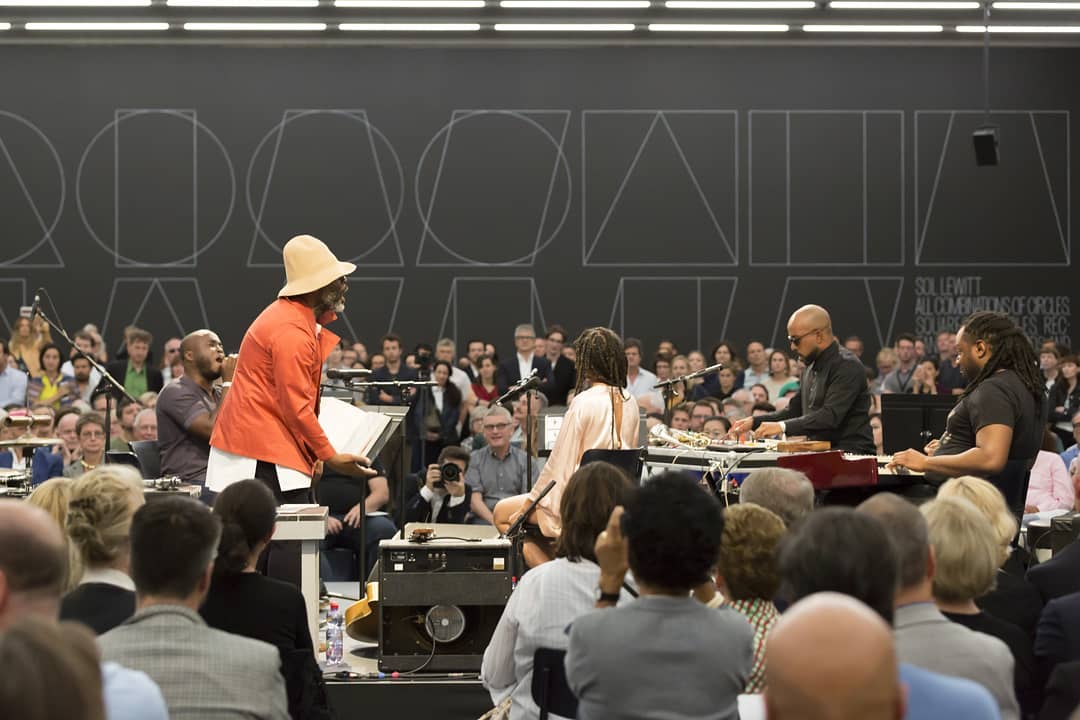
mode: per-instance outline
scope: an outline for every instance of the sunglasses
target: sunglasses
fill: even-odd
[[[802,339],[810,335],[814,334],[823,330],[822,328],[818,328],[798,336],[787,336],[787,339],[792,346],[796,346],[800,344]]]

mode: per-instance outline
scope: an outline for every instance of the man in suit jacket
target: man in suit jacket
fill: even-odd
[[[149,350],[153,339],[150,333],[139,328],[131,327],[125,333],[126,360],[117,360],[108,364],[106,368],[110,374],[123,385],[128,394],[137,399],[145,392],[159,392],[163,387],[163,377],[161,371],[149,365],[148,360]]]
[[[567,397],[570,390],[574,389],[577,380],[575,363],[562,355],[566,340],[565,330],[560,325],[553,325],[547,331],[545,347],[546,351],[546,358],[552,367],[551,378],[539,388],[548,399],[550,406],[558,406],[567,405]]]
[[[448,446],[441,451],[436,463],[428,466],[423,485],[418,492],[407,501],[405,512],[405,522],[465,523],[470,507],[473,488],[465,483],[465,474],[468,468],[470,453],[457,446]],[[442,469],[445,464],[452,464],[458,468],[459,472],[453,480],[443,477]]]
[[[197,612],[208,591],[221,530],[220,520],[197,501],[183,496],[151,502],[138,510],[131,525],[131,568],[137,595],[137,612],[127,621],[99,638],[103,658],[146,673],[161,687],[171,718],[197,717],[201,720],[227,720],[243,718],[287,720],[289,715],[278,650],[273,645],[209,628]],[[257,612],[259,608],[236,608],[237,612]]]
[[[514,339],[516,352],[514,356],[500,363],[496,375],[496,383],[500,393],[505,393],[507,389],[535,370],[542,381],[549,381],[552,376],[552,370],[550,362],[545,357],[535,355],[536,332],[531,324],[522,324],[515,328]]]
[[[1080,660],[1080,593],[1074,593],[1051,600],[1045,607],[1039,621],[1034,648],[1035,654],[1047,672],[1060,663]]]
[[[1080,543],[1072,542],[1046,562],[1031,567],[1026,574],[1026,579],[1037,588],[1045,603],[1057,598],[1080,591]]]

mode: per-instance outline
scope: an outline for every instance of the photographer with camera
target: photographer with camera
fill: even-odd
[[[442,449],[435,464],[428,465],[423,484],[418,492],[407,502],[405,510],[405,522],[465,523],[473,489],[465,483],[465,474],[469,466],[470,453],[457,446],[447,446]]]

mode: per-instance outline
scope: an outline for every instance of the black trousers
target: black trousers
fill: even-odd
[[[257,561],[257,569],[267,576],[282,580],[300,587],[300,541],[272,541]],[[310,488],[285,491],[281,490],[275,464],[263,461],[257,461],[255,478],[261,481],[271,490],[278,504],[311,502],[312,493]]]

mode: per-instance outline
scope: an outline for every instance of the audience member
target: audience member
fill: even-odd
[[[547,329],[545,357],[552,366],[552,372],[551,379],[540,388],[552,406],[564,406],[568,404],[567,395],[574,388],[576,381],[576,367],[574,362],[562,354],[566,343],[566,331],[561,325],[552,325]]]
[[[210,449],[209,442],[221,403],[230,386],[236,365],[236,357],[225,356],[220,339],[211,331],[203,329],[188,334],[181,342],[179,356],[183,361],[184,373],[162,390],[155,408],[162,474],[179,477],[186,483],[204,486]],[[215,384],[219,378],[224,382]]]
[[[454,365],[456,353],[456,346],[452,338],[441,338],[435,346],[435,362],[444,362],[450,367],[450,374],[449,381],[459,390],[460,396],[464,399],[470,391],[472,381],[468,374],[460,368]]]
[[[1040,684],[1037,680],[1031,637],[1017,626],[980,610],[974,599],[983,596],[992,588],[999,563],[999,547],[992,526],[973,504],[958,498],[942,498],[923,505],[921,511],[926,519],[929,539],[935,557],[935,571],[932,582],[932,590],[937,607],[950,621],[1001,640],[1010,650],[1014,663],[1014,684],[1016,695],[1025,716],[1037,713],[1040,702]]]
[[[753,405],[768,404],[770,399],[768,390],[763,383],[756,383],[750,386],[749,391]]]
[[[494,518],[492,512],[499,500],[528,492],[528,485],[534,484],[539,474],[538,464],[533,463],[533,476],[530,483],[526,482],[526,455],[524,451],[510,445],[511,429],[511,416],[504,408],[497,406],[490,409],[484,418],[482,427],[486,446],[471,453],[465,480],[472,490],[469,508],[475,520],[492,525]]]
[[[872,412],[870,416],[870,424],[874,441],[876,454],[880,456],[885,454],[883,443],[883,427],[881,414]]]
[[[163,353],[160,365],[160,369],[162,373],[163,383],[166,384],[178,378],[172,376],[172,367],[180,356],[182,340],[176,337],[171,337],[163,344]]]
[[[483,355],[477,359],[476,377],[471,386],[472,397],[477,406],[486,409],[500,396],[495,377],[497,368],[494,360],[491,356]]]
[[[1032,567],[1026,572],[1025,580],[1035,587],[1044,603],[1069,594],[1080,592],[1080,543],[1072,541],[1048,560]]]
[[[59,348],[55,345],[50,343],[42,346],[39,352],[39,362],[40,372],[31,377],[27,387],[27,403],[32,405],[39,404],[46,404],[56,409],[69,405],[78,397],[75,390],[73,378],[62,375],[60,371],[61,355]]]
[[[521,324],[516,327],[514,333],[514,340],[516,351],[514,355],[500,364],[497,371],[496,380],[500,393],[505,393],[508,388],[523,378],[528,377],[535,369],[541,381],[546,383],[551,377],[551,364],[544,356],[535,354],[536,332],[531,324]]]
[[[67,532],[67,519],[71,494],[71,480],[63,477],[49,479],[36,487],[26,499],[27,503],[42,509],[53,519],[64,534],[65,545],[70,544],[70,538]],[[65,574],[62,592],[66,593],[73,588],[78,579],[75,575],[78,569],[77,564],[73,561],[68,563]]]
[[[458,362],[458,366],[464,370],[473,384],[479,381],[479,362],[481,357],[485,355],[485,343],[479,339],[472,339],[467,342],[466,350],[467,352],[465,357],[459,358]]]
[[[242,717],[283,719],[289,718],[279,652],[270,644],[209,628],[197,612],[208,592],[221,533],[221,522],[200,503],[185,497],[167,497],[144,506],[135,514],[131,528],[131,567],[137,595],[138,610],[131,619],[98,638],[104,658],[145,672],[160,686],[172,717]]]
[[[641,342],[635,338],[626,338],[623,344],[626,356],[627,366],[627,383],[626,388],[633,397],[637,400],[639,407],[648,412],[658,412],[664,410],[664,403],[660,391],[654,388],[657,382],[656,375],[642,367],[642,355]]]
[[[63,409],[57,414],[55,426],[56,436],[62,440],[61,451],[65,469],[78,457],[79,449],[79,440],[76,428],[77,422],[83,413],[75,407]]]
[[[150,407],[146,407],[137,414],[133,424],[133,433],[135,441],[157,441],[158,437],[158,428],[155,408]]]
[[[705,420],[702,429],[703,433],[713,440],[719,443],[725,439],[731,427],[731,423],[729,419],[721,415],[713,415]]]
[[[878,528],[883,528],[898,563],[899,590],[894,582],[895,610],[894,627],[899,661],[934,672],[972,680],[989,690],[1000,710],[1002,720],[1015,720],[1020,717],[1013,681],[1014,661],[1008,647],[1000,640],[950,621],[935,607],[933,587],[936,570],[935,552],[930,543],[926,520],[915,506],[896,495],[880,493],[861,503],[857,515],[876,519]],[[818,553],[829,553],[828,547],[853,549],[849,538],[838,538],[839,542],[816,547]],[[811,516],[811,522],[821,514],[841,511],[828,508]],[[867,550],[867,557],[880,565],[885,565]]]
[[[878,370],[878,374],[870,383],[869,387],[872,394],[879,395],[883,392],[883,386],[885,378],[889,376],[897,366],[899,362],[896,351],[891,348],[882,348],[878,353],[876,357],[876,365]]]
[[[375,460],[372,465],[377,474],[361,483],[350,477],[325,469],[322,478],[315,488],[316,496],[320,504],[327,506],[330,514],[327,520],[327,535],[320,545],[324,551],[335,548],[351,550],[362,579],[367,577],[377,559],[380,540],[392,538],[397,529],[390,517],[384,511],[391,499],[389,483],[381,461]],[[365,548],[366,567],[359,568],[359,556],[361,547]],[[325,562],[321,569],[323,577],[328,577],[330,566]],[[361,511],[364,513],[364,533],[360,532]],[[320,558],[321,563],[325,559],[325,555]]]
[[[405,522],[465,523],[472,504],[473,489],[465,481],[471,457],[469,453],[457,446],[446,446],[439,454],[435,463],[428,466],[422,485],[417,493],[412,496],[405,506]],[[457,467],[458,471],[455,478],[444,477],[442,469],[447,463]]]
[[[79,442],[79,450],[78,457],[63,472],[64,477],[75,478],[88,471],[92,470],[103,463],[105,451],[105,421],[101,415],[91,412],[81,416],[76,423],[76,432]]]
[[[72,393],[76,398],[88,403],[92,402],[93,396],[99,382],[94,380],[94,375],[97,371],[91,365],[86,355],[79,353],[72,358],[69,363],[72,369],[71,376]]]
[[[0,500],[0,632],[24,625],[33,618],[55,622],[60,604],[60,596],[68,574],[68,552],[63,533],[43,510],[24,502]],[[133,671],[112,662],[103,662],[101,668],[106,715],[109,720],[168,720],[168,714],[160,690],[144,673]],[[13,668],[4,661],[4,681],[11,681]],[[28,718],[34,715],[9,715],[0,711],[0,717]],[[51,677],[35,675],[38,681],[51,682]],[[62,717],[83,717],[79,712]],[[19,687],[17,691],[24,692],[29,688]]]
[[[43,334],[36,332],[31,319],[26,317],[19,317],[15,322],[7,349],[10,359],[14,361],[16,368],[31,377],[40,374],[40,351],[43,345],[51,342],[47,328]]]
[[[535,719],[539,713],[531,692],[534,656],[538,648],[565,650],[568,640],[565,628],[594,608],[601,572],[594,551],[597,536],[603,531],[614,508],[627,504],[634,487],[622,471],[608,463],[596,462],[581,467],[575,472],[561,499],[561,516],[566,519],[555,547],[555,560],[540,565],[524,575],[507,604],[484,655],[480,678],[497,705],[512,697],[512,717]],[[631,597],[623,587],[618,592],[620,601],[629,602]]]
[[[1060,375],[1050,390],[1048,399],[1049,419],[1052,424],[1054,431],[1060,438],[1066,447],[1073,444],[1073,429],[1070,421],[1073,415],[1080,411],[1080,383],[1078,383],[1078,373],[1077,356],[1069,355],[1062,358],[1059,363],[1059,371]]]
[[[740,503],[750,503],[764,508],[778,515],[789,529],[799,520],[810,514],[814,507],[814,489],[806,475],[799,471],[776,467],[771,467],[752,470],[740,486]]]
[[[136,471],[128,466],[108,465],[91,471],[72,481],[66,525],[71,544],[73,577],[78,586],[62,598],[60,619],[82,622],[99,635],[126,621],[135,611],[135,588],[130,576],[131,553],[129,532],[133,515],[144,502],[142,482]]]
[[[116,404],[116,422],[112,422],[112,437],[109,441],[109,450],[126,452],[130,450],[129,443],[137,439],[135,436],[134,425],[135,418],[143,408],[138,402],[124,396],[119,399]]]
[[[980,608],[997,617],[1020,627],[1029,637],[1033,637],[1043,604],[1038,592],[1024,577],[1031,558],[1026,550],[1012,547],[1011,543],[1017,533],[1017,524],[1000,491],[990,483],[980,478],[967,476],[948,480],[938,490],[938,498],[962,498],[972,503],[989,522],[994,531],[998,550],[998,560],[999,568],[996,574],[996,587],[975,601]]]
[[[767,717],[771,720],[898,720],[905,717],[907,698],[899,679],[897,660],[889,625],[869,608],[849,596],[824,592],[809,596],[792,606],[777,625],[769,644],[768,686],[764,696]]]
[[[580,616],[571,626],[565,666],[569,686],[579,700],[578,719],[660,717],[737,719],[737,699],[749,679],[753,661],[753,630],[742,616],[729,608],[710,608],[690,596],[690,590],[706,581],[721,549],[724,521],[718,500],[704,492],[692,477],[681,473],[662,473],[641,487],[626,506],[614,508],[607,526],[596,541],[595,552],[600,568],[598,607],[613,608]],[[639,587],[640,598],[615,608],[628,567]]]
[[[61,367],[61,375],[76,377],[74,359],[80,355],[92,357],[96,360],[94,338],[92,334],[84,330],[79,330],[73,337],[74,344],[69,351],[69,358]],[[95,387],[101,379],[101,373],[95,368],[90,368],[90,383],[91,388]]]
[[[1039,356],[1040,369],[1045,381],[1045,386],[1047,390],[1051,390],[1059,378],[1059,364],[1061,353],[1054,343],[1044,343],[1040,349]]]
[[[751,340],[746,347],[747,368],[744,369],[742,387],[750,387],[756,384],[762,384],[771,375],[771,365],[764,344],[757,340]]]
[[[1053,510],[1073,510],[1076,502],[1075,491],[1072,478],[1059,453],[1054,451],[1057,439],[1048,429],[1044,436],[1043,448],[1038,452],[1029,474],[1029,481],[1025,502],[1025,514]]]
[[[694,432],[702,432],[704,427],[705,421],[715,413],[710,403],[702,401],[692,403],[689,429]]]
[[[895,340],[894,347],[897,358],[896,367],[882,380],[882,392],[889,393],[911,393],[913,388],[914,375],[917,361],[915,355],[915,337],[909,333],[901,333]]]
[[[464,412],[462,402],[463,398],[458,388],[450,379],[452,364],[443,360],[438,360],[433,363],[431,377],[435,385],[421,389],[418,407],[422,408],[422,412],[415,412],[415,418],[418,424],[417,434],[424,439],[423,458],[430,458],[438,456],[444,446],[456,445],[460,440],[459,431]],[[414,465],[420,462],[420,456],[414,452]]]
[[[670,419],[669,424],[672,429],[679,430],[690,430],[692,423],[691,408],[693,407],[692,403],[684,403],[673,408],[670,412]]]
[[[9,340],[0,339],[0,407],[5,407],[9,405],[24,405],[26,401],[28,378],[26,372],[9,365],[8,358]]]
[[[760,383],[766,388],[770,401],[783,396],[782,389],[790,383],[791,379],[788,370],[788,356],[783,350],[772,350],[769,354],[769,374]]]
[[[72,623],[56,623],[42,618],[30,617],[0,634],[0,666],[5,670],[0,683],[0,717],[24,720],[44,720],[67,718],[83,720],[105,720],[106,716],[102,685],[103,681],[95,640],[84,628]]]
[[[147,391],[149,392],[144,393],[137,398],[140,406],[144,409],[154,409],[156,406],[158,394],[153,392]]]
[[[953,394],[959,394],[967,383],[960,370],[956,355],[956,333],[945,329],[937,334],[936,341],[938,356],[938,364],[939,384],[944,391]]]
[[[107,365],[105,369],[122,384],[129,395],[136,397],[148,391],[159,392],[164,386],[161,371],[148,365],[148,356],[153,337],[149,332],[132,326],[125,334],[125,347],[127,354],[127,360],[118,360]]]
[[[326,700],[320,671],[315,663],[304,598],[295,585],[261,575],[256,569],[258,558],[273,536],[276,522],[277,504],[271,491],[259,480],[243,480],[224,489],[215,499],[213,512],[221,521],[221,532],[209,591],[199,611],[207,625],[218,630],[271,644],[278,649],[285,676],[290,715],[296,718],[327,717]]]
[[[716,585],[729,606],[744,616],[754,630],[754,655],[752,668],[744,693],[761,693],[765,687],[766,643],[779,615],[773,601],[780,584],[777,560],[777,547],[786,530],[783,520],[772,512],[760,506],[749,503],[741,503],[726,508],[724,512],[724,525],[718,563]]]
[[[910,392],[914,394],[936,394],[943,393],[946,391],[939,386],[937,366],[933,360],[925,358],[917,362],[912,378],[911,387]]]
[[[862,356],[864,352],[864,344],[861,338],[856,335],[852,335],[845,338],[842,345],[851,352],[858,359],[862,362]]]

